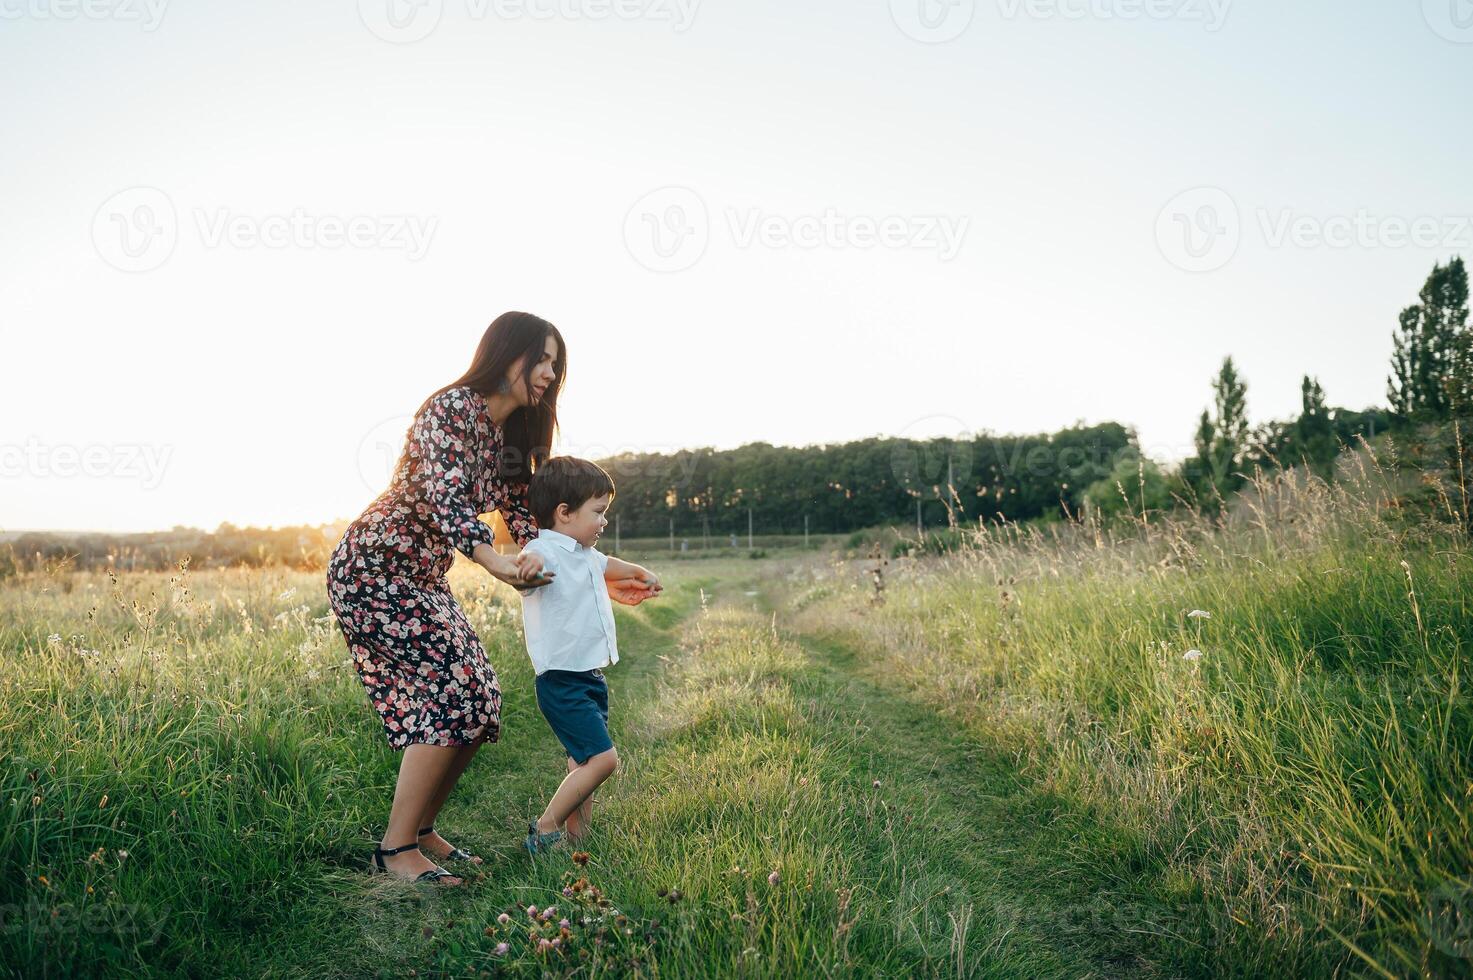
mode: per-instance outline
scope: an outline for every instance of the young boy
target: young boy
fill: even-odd
[[[610,595],[632,606],[661,592],[659,578],[645,568],[603,555],[595,546],[607,522],[605,515],[615,493],[612,479],[598,464],[572,456],[549,457],[533,474],[528,495],[529,508],[542,530],[524,549],[543,560],[542,585],[522,591],[524,630],[528,652],[537,675],[535,687],[538,707],[568,754],[568,773],[539,819],[530,825],[525,846],[534,857],[565,836],[574,841],[587,832],[593,792],[617,770],[618,758],[608,731],[608,692],[602,669],[619,661]]]

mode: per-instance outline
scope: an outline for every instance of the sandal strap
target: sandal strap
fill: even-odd
[[[381,856],[390,856],[409,851],[418,849],[419,845],[417,841],[406,845],[391,849],[377,848],[376,853]]]
[[[423,828],[418,831],[418,836],[424,836],[434,831],[433,825]]]
[[[416,877],[415,881],[434,881],[444,877],[455,877],[452,873],[444,868],[438,867],[424,872]]]

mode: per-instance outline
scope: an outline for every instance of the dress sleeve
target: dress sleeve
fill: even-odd
[[[510,534],[519,546],[524,547],[539,536],[539,527],[528,506],[528,484],[524,482],[503,484],[503,489],[497,509],[505,521]]]
[[[434,524],[455,548],[469,557],[478,543],[494,545],[494,529],[478,519],[477,509],[469,500],[471,456],[475,449],[470,410],[463,397],[452,390],[433,397],[415,420],[410,433],[411,451],[419,456],[415,478],[422,500],[429,506]]]

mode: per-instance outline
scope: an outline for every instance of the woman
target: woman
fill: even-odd
[[[502,514],[518,546],[536,538],[539,529],[525,502],[529,474],[546,457],[557,422],[556,402],[566,369],[566,351],[560,334],[552,324],[528,313],[508,312],[495,319],[482,337],[471,367],[461,378],[432,395],[416,413],[389,487],[348,527],[328,566],[328,597],[374,709],[379,712],[391,748],[404,751],[386,833],[372,855],[374,869],[416,880],[456,886],[463,881],[428,858],[482,861],[448,843],[432,828],[437,814],[481,744],[499,738],[501,693],[482,645],[445,581],[457,549],[499,579],[522,589],[542,584],[540,559],[531,554],[510,558],[493,549],[494,531],[477,516],[494,508]]]

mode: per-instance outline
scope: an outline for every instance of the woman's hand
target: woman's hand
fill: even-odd
[[[472,557],[495,577],[521,591],[542,586],[551,582],[557,573],[544,569],[542,558],[534,553],[523,552],[511,557],[502,554],[486,544],[477,544]]]

